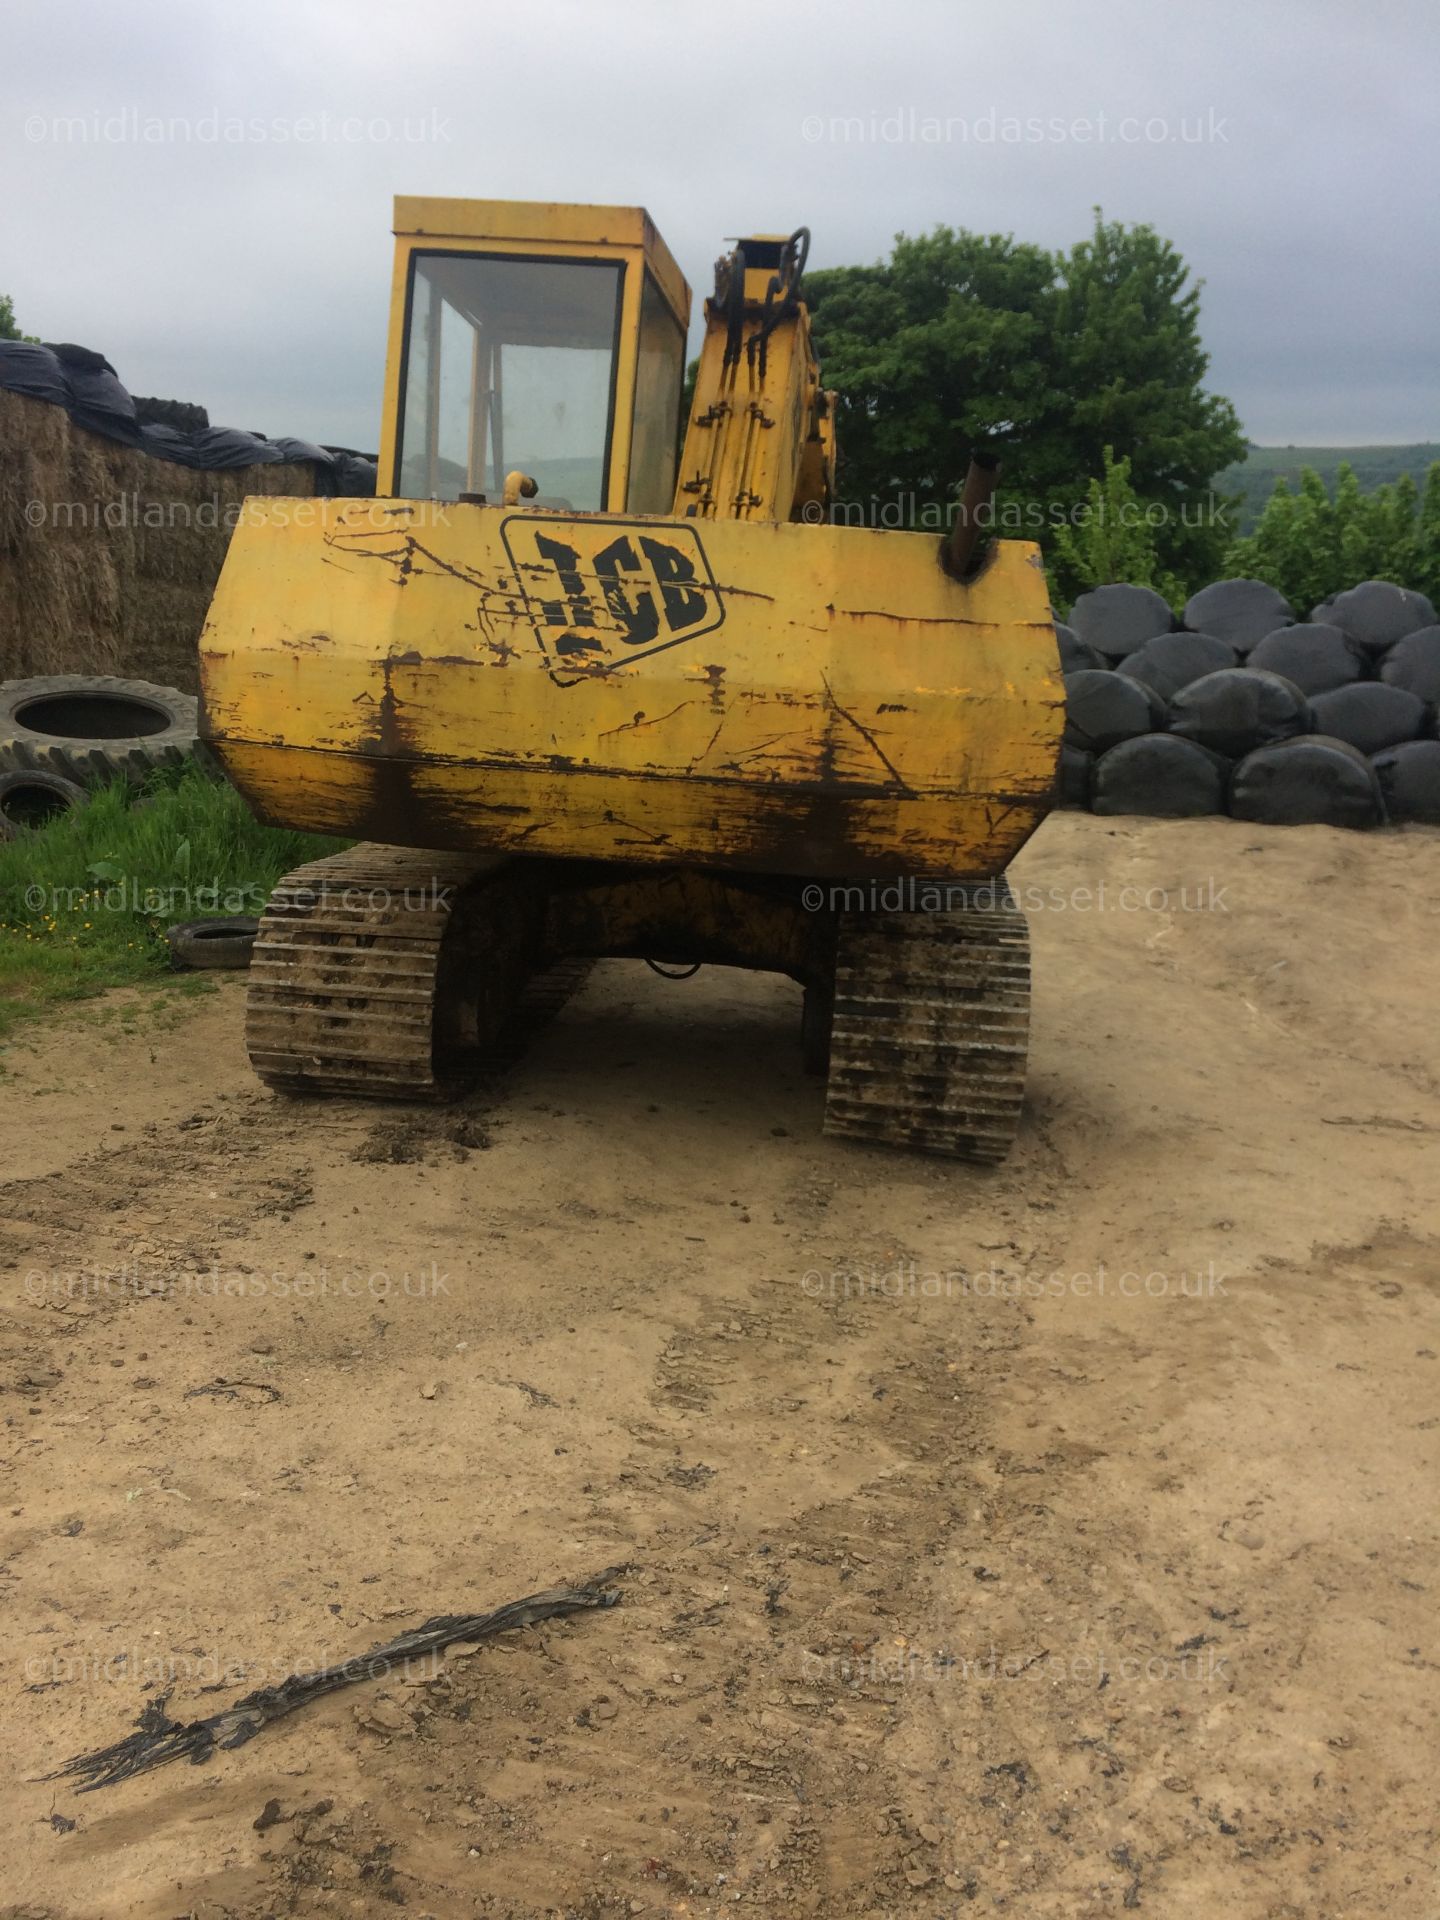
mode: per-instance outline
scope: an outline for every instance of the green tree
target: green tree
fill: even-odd
[[[1224,556],[1223,571],[1264,579],[1281,591],[1300,613],[1365,579],[1385,579],[1433,595],[1440,586],[1440,462],[1431,465],[1423,498],[1409,475],[1364,494],[1352,466],[1342,461],[1336,472],[1333,500],[1315,469],[1303,468],[1299,492],[1293,495],[1284,479],[1279,479],[1252,533],[1232,543]]]
[[[1059,281],[1055,301],[1059,408],[1048,439],[1053,465],[1046,482],[1051,500],[1072,499],[1077,485],[1102,472],[1107,445],[1126,457],[1137,497],[1164,513],[1154,535],[1158,560],[1192,590],[1213,579],[1231,532],[1229,502],[1213,494],[1212,478],[1220,469],[1242,456],[1246,442],[1232,403],[1203,389],[1209,363],[1200,338],[1200,283],[1190,283],[1189,269],[1176,249],[1149,226],[1106,222],[1097,208],[1092,235],[1057,260]]]
[[[15,320],[11,296],[0,294],[0,340],[11,341],[25,341],[38,344],[37,338],[22,333]]]
[[[1145,505],[1160,510],[1154,533],[1157,566],[1192,586],[1211,578],[1230,533],[1226,504],[1209,489],[1212,475],[1244,452],[1234,408],[1201,387],[1208,363],[1199,339],[1199,295],[1178,252],[1148,227],[1107,223],[1097,214],[1091,238],[1059,255],[1003,235],[982,236],[942,227],[920,237],[899,236],[886,263],[811,273],[806,282],[824,380],[837,389],[841,500],[866,512],[898,503],[903,523],[922,526],[956,494],[972,447],[985,444],[1003,459],[1004,484],[996,502],[998,529],[1042,538],[1088,499],[1090,484],[1106,473],[1105,448],[1129,463],[1130,483]]]
[[[1151,587],[1177,608],[1187,596],[1180,582],[1160,563],[1156,545],[1157,515],[1138,496],[1131,482],[1131,461],[1127,458],[1116,460],[1109,445],[1102,449],[1103,475],[1089,483],[1086,499],[1073,511],[1071,524],[1056,527],[1051,562],[1052,598],[1057,606],[1068,606],[1079,594],[1097,586],[1118,582]]]
[[[1403,473],[1395,481],[1382,484],[1370,498],[1370,527],[1373,572],[1363,577],[1389,579],[1406,586],[1413,585],[1420,562],[1418,512],[1419,492],[1413,477]]]
[[[1054,283],[1054,262],[1044,250],[1001,236],[982,236],[941,227],[923,237],[898,236],[888,263],[810,273],[805,284],[825,384],[838,390],[836,429],[841,455],[840,485],[846,502],[888,504],[901,497],[909,521],[918,522],[923,508],[949,499],[962,481],[971,447],[987,442],[1004,451],[1028,441],[1047,412],[1044,311]]]
[[[1414,578],[1411,584],[1427,595],[1440,610],[1440,461],[1429,466],[1417,518],[1417,553]]]

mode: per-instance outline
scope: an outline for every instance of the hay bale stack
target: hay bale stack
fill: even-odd
[[[317,470],[309,463],[274,464],[227,471],[196,471],[76,428],[64,408],[0,389],[0,679],[56,673],[95,673],[142,679],[196,691],[196,644],[233,527],[246,495],[314,495]]]

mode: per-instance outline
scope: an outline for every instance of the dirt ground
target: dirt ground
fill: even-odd
[[[234,980],[166,1031],[113,1032],[88,1017],[30,1031],[0,1081],[0,1397],[5,1427],[3,1914],[14,1917],[432,1915],[1095,1916],[1135,1911],[1173,1920],[1431,1920],[1440,1913],[1435,1782],[1440,1756],[1440,1476],[1440,836],[1065,817],[1049,820],[1015,871],[1029,898],[1038,977],[1031,1108],[1011,1162],[993,1173],[828,1142],[798,1056],[798,992],[787,983],[709,970],[682,986],[611,963],[504,1080],[448,1114],[277,1101],[248,1076]],[[332,1697],[202,1767],[174,1766],[88,1796],[37,1776],[124,1733],[159,1693],[186,1719],[293,1670],[358,1653],[435,1612],[477,1610],[625,1561],[622,1603]]]

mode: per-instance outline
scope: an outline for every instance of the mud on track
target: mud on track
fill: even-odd
[[[1440,1198],[1439,837],[1054,817],[1015,870],[1032,897],[1038,992],[1031,1105],[1016,1154],[995,1174],[823,1141],[818,1087],[800,1073],[796,989],[712,970],[681,986],[610,964],[503,1083],[446,1113],[276,1101],[247,1076],[234,983],[172,1030],[112,1039],[85,1019],[32,1032],[0,1081],[0,1406],[4,1428],[5,1815],[0,1914],[90,1916],[798,1914],[1251,1917],[1435,1914]],[[84,1796],[33,1777],[120,1734],[165,1685],[183,1719],[294,1669],[356,1654],[434,1612],[480,1609],[629,1559],[623,1603],[325,1700],[237,1752]]]

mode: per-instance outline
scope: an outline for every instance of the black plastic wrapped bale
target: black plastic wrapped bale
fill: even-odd
[[[1425,739],[1404,743],[1374,755],[1372,763],[1391,821],[1440,825],[1440,740]]]
[[[326,452],[332,457],[333,467],[330,488],[331,493],[337,498],[370,497],[376,494],[378,482],[378,467],[376,459],[344,448],[327,447]]]
[[[35,343],[0,341],[0,387],[44,402],[68,407],[71,399],[70,389],[64,368],[52,348]]]
[[[1172,734],[1153,734],[1124,741],[1103,754],[1096,763],[1091,784],[1091,806],[1095,814],[1185,818],[1224,813],[1231,761],[1196,743]]]
[[[44,347],[22,342],[0,342],[0,387],[66,408],[77,427],[192,470],[225,470],[292,460],[312,462],[317,487],[327,493],[374,494],[374,464],[349,456],[343,461],[325,447],[296,440],[276,442],[236,429],[210,427],[204,408],[180,408],[177,403],[146,402],[144,416],[104,355],[87,348],[66,344]],[[200,425],[182,426],[181,419],[199,418]]]
[[[1057,793],[1059,806],[1086,810],[1089,806],[1091,776],[1095,758],[1094,753],[1062,743],[1058,772]]]
[[[1118,671],[1145,683],[1166,703],[1184,687],[1212,672],[1238,665],[1239,655],[1227,642],[1203,633],[1175,632],[1154,637],[1119,664]]]
[[[1269,825],[1327,825],[1358,829],[1374,827],[1383,821],[1383,804],[1379,782],[1370,762],[1348,743],[1316,734],[1260,748],[1246,757],[1235,769],[1230,792],[1230,812],[1235,818]]]
[[[1170,703],[1170,731],[1232,759],[1241,757],[1256,748],[1311,731],[1309,704],[1297,685],[1279,675],[1251,668],[1230,668],[1211,673],[1180,691]]]
[[[1416,695],[1432,708],[1440,706],[1440,624],[1420,628],[1396,642],[1385,654],[1381,667],[1381,680]]]
[[[106,357],[92,349],[61,343],[52,348],[63,368],[70,394],[69,411],[76,425],[132,447],[141,444],[141,433],[132,398]]]
[[[1184,607],[1183,626],[1193,632],[1210,634],[1230,644],[1242,655],[1273,631],[1294,622],[1293,609],[1276,588],[1256,579],[1238,577],[1215,582],[1192,595]]]
[[[198,431],[210,425],[207,409],[203,405],[154,397],[132,396],[137,421],[142,426],[163,425],[183,434]]]
[[[262,464],[280,464],[284,457],[274,443],[240,429],[211,427],[177,438],[168,434],[164,428],[155,427],[143,430],[148,449],[178,464],[199,470],[227,470]]]
[[[1436,613],[1430,602],[1422,595],[1389,582],[1368,581],[1334,597],[1329,618],[1372,657],[1381,655],[1402,638],[1422,628],[1436,623]]]
[[[1417,695],[1385,682],[1364,681],[1317,696],[1311,703],[1315,732],[1346,741],[1363,754],[1372,755],[1403,742],[1416,739],[1424,732],[1427,720],[1427,706]]]
[[[1105,657],[1096,649],[1080,639],[1071,626],[1056,622],[1056,631],[1059,648],[1062,673],[1066,675],[1088,669],[1104,669],[1107,664]]]
[[[1064,736],[1066,744],[1091,752],[1102,752],[1125,739],[1164,728],[1166,717],[1165,705],[1146,685],[1116,672],[1105,670],[1084,670],[1066,677],[1066,722]]]
[[[1100,585],[1076,599],[1068,622],[1079,638],[1110,660],[1120,660],[1132,654],[1148,640],[1175,627],[1173,612],[1161,595],[1148,588],[1124,584]]]
[[[286,462],[303,463],[307,462],[320,467],[330,468],[335,464],[332,455],[321,445],[291,436],[277,436],[268,443],[278,450],[280,460]]]
[[[1284,627],[1263,638],[1248,655],[1248,666],[1276,673],[1296,684],[1308,698],[1346,686],[1365,677],[1369,661],[1363,651],[1334,624],[1307,622]]]

